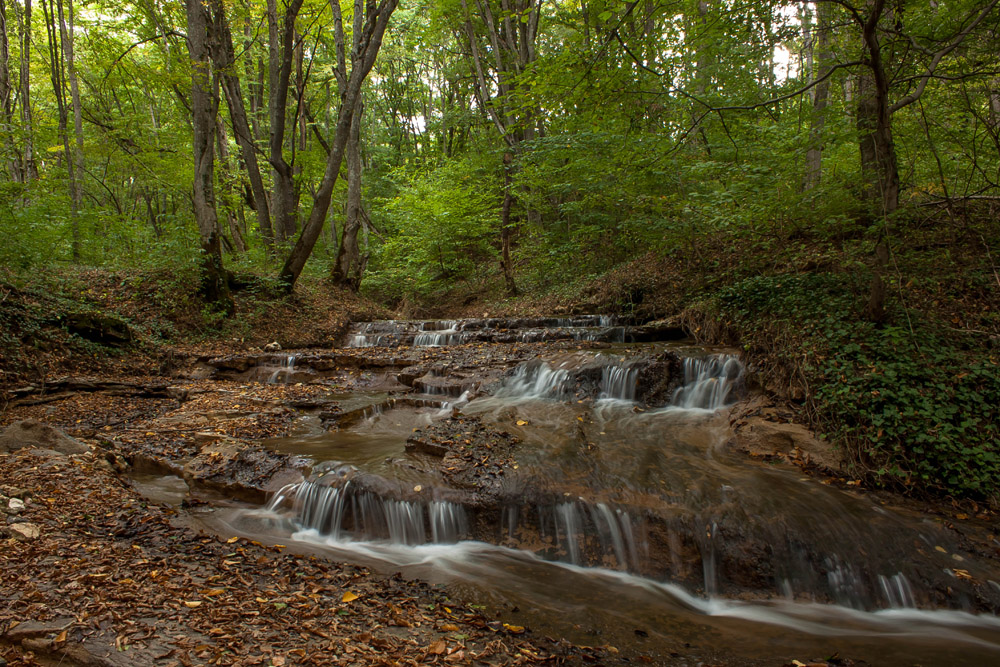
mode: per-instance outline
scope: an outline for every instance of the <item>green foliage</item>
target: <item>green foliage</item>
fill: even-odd
[[[496,209],[497,176],[475,166],[453,161],[442,167],[419,173],[408,179],[397,195],[386,203],[384,212],[391,236],[374,251],[365,285],[366,289],[391,299],[412,295],[426,296],[435,291],[447,289],[459,281],[474,280],[481,266],[491,264],[496,258],[495,240],[499,238],[499,220]]]
[[[811,397],[819,423],[831,439],[845,447],[859,468],[857,472],[888,486],[909,486],[917,484],[957,495],[988,497],[1000,494],[1000,358],[981,349],[966,350],[960,335],[944,332],[930,321],[910,319],[912,327],[878,326],[859,318],[856,286],[847,275],[807,274],[753,277],[717,291],[715,298],[721,314],[732,319],[750,342],[763,321],[771,328],[797,332],[784,347],[785,358],[806,358],[801,369],[813,393]]]

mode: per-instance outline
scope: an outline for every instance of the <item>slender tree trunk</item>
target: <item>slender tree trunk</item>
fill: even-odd
[[[23,14],[19,14],[22,19],[19,23],[21,49],[20,64],[20,102],[22,129],[24,133],[24,155],[22,167],[23,182],[39,179],[34,153],[34,132],[30,85],[30,55],[33,48],[31,36],[32,8],[32,0],[24,0]]]
[[[242,234],[237,220],[236,213],[238,206],[238,197],[235,193],[234,184],[237,180],[228,147],[228,140],[223,122],[216,115],[216,136],[220,161],[222,165],[223,176],[220,196],[226,216],[232,240],[232,250],[236,253],[244,253],[249,249]]]
[[[71,175],[71,183],[75,214],[79,217],[82,206],[83,192],[83,186],[82,182],[85,171],[81,100],[75,65],[74,51],[75,23],[73,0],[67,0],[68,18],[68,28],[64,17],[62,0],[59,1],[59,19],[62,42],[70,90],[74,121],[75,148],[74,153],[75,173]]]
[[[879,41],[877,29],[885,7],[885,0],[872,0],[871,13],[862,27],[862,34],[868,68],[859,78],[857,116],[864,194],[871,207],[877,209],[876,218],[880,224],[873,267],[873,275],[866,312],[868,319],[877,323],[884,321],[886,293],[884,275],[889,259],[888,242],[885,235],[885,227],[889,218],[897,210],[899,198],[899,180],[896,154],[892,132],[890,107],[888,97],[888,79]]]
[[[356,291],[360,287],[361,277],[361,260],[358,239],[358,233],[362,225],[362,186],[363,166],[360,147],[360,132],[362,116],[364,112],[363,102],[359,100],[352,119],[350,134],[345,150],[347,171],[347,196],[343,234],[331,276],[334,282]]]
[[[989,94],[989,122],[992,128],[996,129],[1000,129],[1000,78],[992,78],[989,83],[990,87]]]
[[[273,173],[273,193],[271,201],[271,210],[277,239],[282,242],[293,237],[297,230],[297,203],[293,168],[284,157],[287,117],[287,102],[294,56],[295,34],[295,22],[304,0],[290,0],[280,24],[277,13],[276,0],[267,0],[267,15],[269,30],[269,119],[270,123],[269,156]]]
[[[46,22],[50,61],[50,75],[57,106],[58,128],[58,135],[62,143],[67,172],[70,198],[71,246],[72,261],[77,262],[81,259],[80,246],[81,238],[79,220],[79,207],[80,199],[78,195],[75,169],[76,163],[69,141],[68,128],[68,112],[65,93],[63,46],[61,35],[65,35],[62,0],[43,0],[42,7]]]
[[[225,14],[222,0],[212,0],[216,44],[212,51],[214,62],[221,75],[221,80],[226,99],[234,134],[240,149],[241,156],[250,185],[253,207],[257,217],[259,231],[265,246],[269,252],[273,252],[274,233],[272,227],[268,197],[264,186],[256,148],[244,101],[239,78],[235,70],[235,54],[229,22]],[[251,99],[253,94],[251,85]]]
[[[503,201],[501,209],[501,268],[504,276],[505,284],[508,295],[515,296],[519,293],[515,280],[511,256],[511,238],[512,234],[511,211],[514,197],[511,192],[513,185],[512,171],[513,154],[508,152],[504,154],[504,186]]]
[[[221,241],[219,230],[214,188],[214,145],[213,136],[218,103],[211,82],[209,51],[209,19],[207,11],[201,0],[186,0],[188,44],[192,67],[191,110],[192,114],[194,170],[193,199],[194,211],[200,234],[203,254],[203,277],[202,290],[207,301],[226,313],[232,313],[234,305],[230,296],[227,277],[223,267]]]
[[[10,66],[9,35],[7,20],[7,9],[5,0],[0,0],[0,115],[0,131],[5,135],[4,148],[7,160],[9,177],[12,182],[22,182],[22,178],[18,150],[13,133],[13,92],[11,87]]]
[[[806,171],[804,183],[804,189],[808,191],[821,183],[822,169],[823,136],[830,86],[829,79],[824,79],[814,88],[813,108],[808,149],[806,155]],[[830,3],[822,2],[817,5],[816,45],[819,51],[814,55],[820,62],[815,78],[825,78],[830,70],[830,63],[832,59],[830,32]]]

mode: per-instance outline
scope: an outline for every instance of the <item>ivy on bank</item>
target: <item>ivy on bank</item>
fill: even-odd
[[[809,386],[809,399],[819,428],[832,440],[844,447],[855,473],[883,486],[918,485],[955,495],[996,498],[1000,493],[1000,354],[968,343],[963,336],[927,319],[910,321],[906,326],[878,326],[860,318],[849,274],[754,276],[718,290],[712,299],[720,317],[731,323],[750,349],[759,342],[761,321],[769,322],[769,329],[787,332],[784,357],[804,359],[799,370]],[[901,312],[895,321],[908,321]]]

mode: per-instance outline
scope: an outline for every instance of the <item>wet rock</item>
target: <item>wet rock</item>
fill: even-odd
[[[82,443],[66,435],[60,430],[34,419],[26,419],[12,424],[0,434],[0,452],[11,452],[26,447],[32,447],[49,450],[63,454],[79,454],[89,451],[88,447]]]
[[[189,485],[206,487],[236,498],[258,503],[264,503],[268,494],[286,483],[300,479],[308,468],[308,462],[298,457],[262,450],[250,444],[230,439],[223,439],[204,447],[198,455],[184,465],[182,476]]]
[[[477,417],[452,417],[417,430],[407,440],[406,447],[408,451],[417,451],[442,458],[438,468],[451,487],[472,493],[469,506],[495,506],[502,494],[505,476],[518,465],[512,455],[521,442],[518,438],[509,433],[484,424]]]
[[[131,330],[125,322],[115,317],[101,313],[74,313],[66,316],[64,324],[69,331],[87,340],[105,345],[117,347],[129,344],[133,338]]]
[[[428,373],[428,368],[425,366],[408,366],[400,371],[397,375],[397,380],[402,384],[406,386],[412,387],[415,380],[424,376]]]
[[[264,352],[276,352],[282,349],[281,345],[276,341],[264,345]]]
[[[642,366],[638,374],[636,399],[649,406],[661,406],[668,405],[674,392],[683,380],[683,366],[680,357],[673,353],[661,353]]]
[[[227,356],[210,359],[206,363],[214,369],[226,371],[245,372],[259,364],[256,356],[236,355]]]
[[[30,523],[17,523],[9,526],[8,529],[16,539],[31,540],[38,539],[41,535],[41,530],[37,525]]]

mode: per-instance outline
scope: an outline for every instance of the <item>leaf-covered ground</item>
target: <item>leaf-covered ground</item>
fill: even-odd
[[[22,450],[0,457],[0,494],[26,502],[15,520],[37,526],[41,535],[29,539],[9,530],[0,552],[0,653],[9,665],[66,664],[111,665],[252,665],[577,664],[606,661],[608,649],[587,649],[532,636],[522,628],[501,622],[448,597],[446,592],[419,582],[377,575],[363,568],[289,553],[281,547],[203,534],[181,524],[173,510],[148,503],[98,458],[41,455]]]

